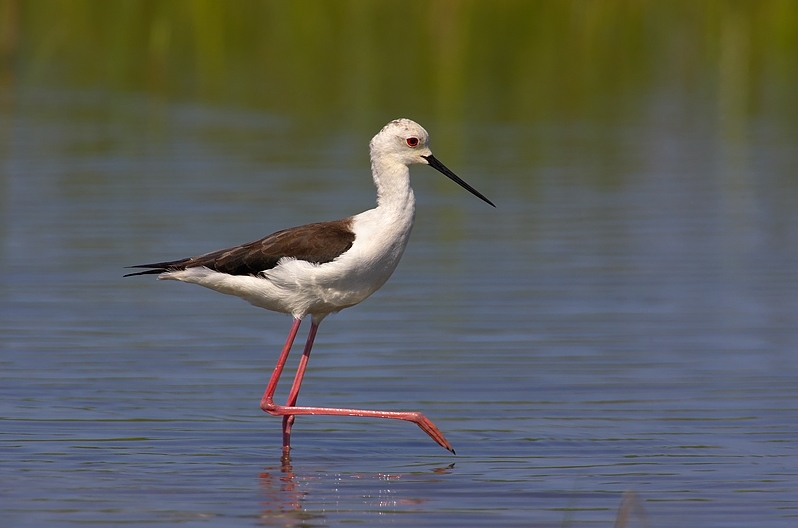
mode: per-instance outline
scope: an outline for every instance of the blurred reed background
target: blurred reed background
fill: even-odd
[[[30,88],[53,85],[141,93],[163,100],[188,100],[265,110],[316,127],[333,122],[359,128],[388,108],[449,124],[466,121],[623,120],[650,96],[666,89],[692,101],[717,100],[717,112],[729,116],[718,123],[733,130],[762,114],[770,114],[792,135],[798,131],[798,101],[794,89],[798,80],[798,3],[791,0],[726,1],[590,0],[537,2],[500,0],[488,2],[447,0],[390,2],[347,0],[332,2],[296,1],[130,0],[36,0],[3,0],[0,4],[0,77],[4,91],[23,91]]]

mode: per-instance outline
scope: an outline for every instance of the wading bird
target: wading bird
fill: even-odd
[[[279,231],[259,240],[239,246],[178,260],[131,266],[148,270],[124,276],[155,274],[162,280],[176,280],[200,285],[222,293],[237,296],[258,307],[289,314],[293,317],[293,324],[261,401],[261,409],[272,415],[282,416],[283,456],[290,452],[291,429],[296,415],[337,415],[399,419],[415,423],[441,446],[454,453],[453,448],[434,424],[421,413],[296,406],[297,398],[319,324],[328,315],[360,303],[381,287],[393,273],[406,247],[414,221],[415,199],[410,183],[409,166],[413,164],[429,165],[495,208],[492,202],[452,172],[432,155],[426,130],[410,119],[398,119],[387,124],[370,142],[371,169],[377,192],[377,208],[340,220],[310,224]],[[286,404],[278,406],[272,398],[302,319],[311,315],[311,325],[304,350]]]

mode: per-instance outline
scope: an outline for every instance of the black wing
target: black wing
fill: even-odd
[[[287,257],[319,264],[332,261],[350,248],[356,236],[351,230],[352,218],[342,220],[310,224],[279,231],[259,240],[235,247],[216,251],[198,256],[172,261],[130,266],[132,268],[150,268],[145,271],[128,274],[124,277],[151,274],[159,274],[164,272],[182,270],[193,267],[203,266],[218,272],[233,275],[256,275],[263,271],[274,268],[282,258]]]

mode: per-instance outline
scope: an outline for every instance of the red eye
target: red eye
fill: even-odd
[[[410,137],[406,139],[407,145],[411,147],[416,147],[419,143],[419,139],[415,137]]]

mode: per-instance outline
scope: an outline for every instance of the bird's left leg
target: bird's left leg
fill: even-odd
[[[285,407],[295,407],[301,385],[318,328],[318,323],[312,322],[304,350],[298,365],[294,381],[289,394]],[[290,438],[292,426],[295,420],[295,415],[292,414],[283,416],[283,454],[286,455],[290,450]]]
[[[275,404],[273,399],[275,391],[298,330],[301,323],[301,319],[295,317],[290,331],[268,384],[263,395],[260,406],[263,411],[273,415],[281,415],[274,410],[282,408]],[[283,452],[287,454],[285,443]],[[285,437],[285,423],[284,425],[284,439]]]

